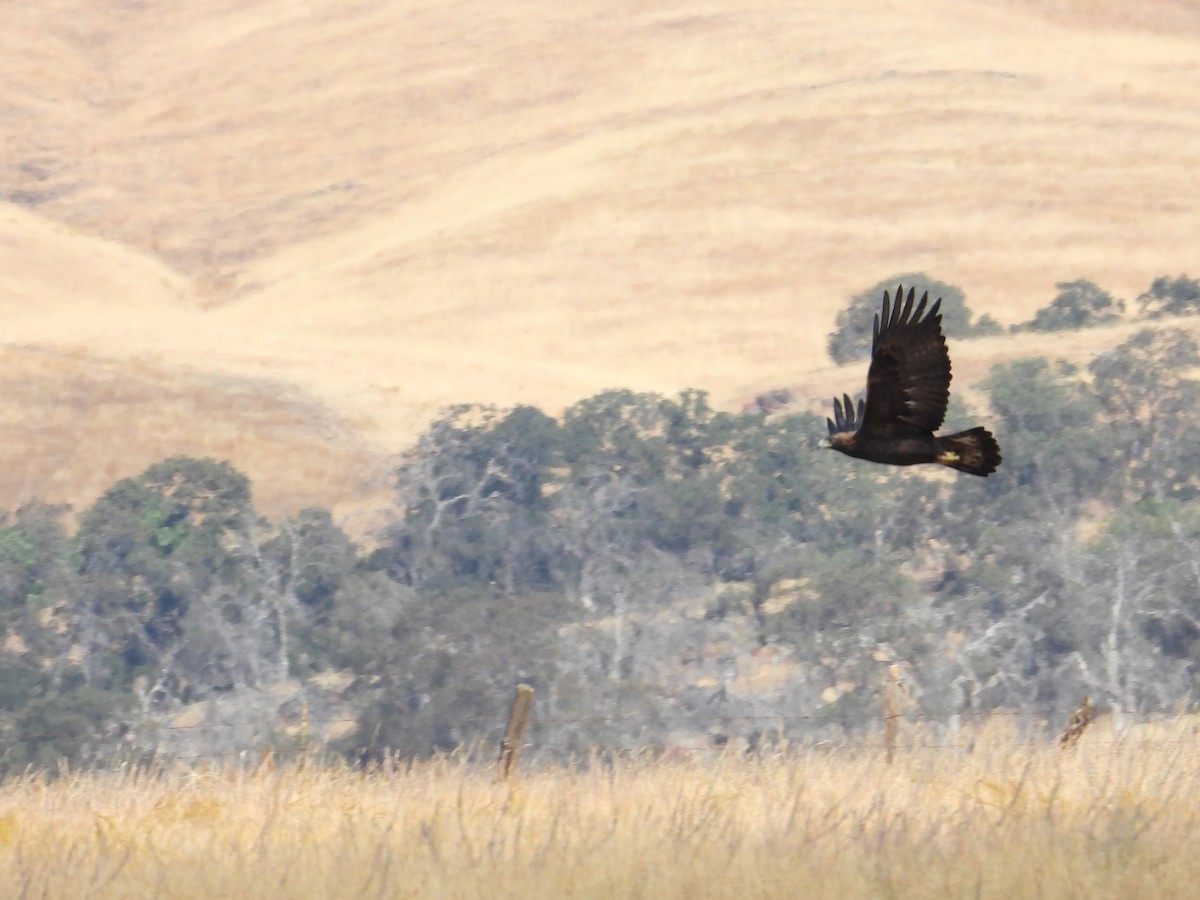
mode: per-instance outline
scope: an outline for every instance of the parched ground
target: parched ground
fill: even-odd
[[[558,4],[544,0],[363,3],[207,0],[171,5],[51,0],[9,11],[0,43],[0,314],[5,322],[0,350],[0,509],[37,497],[85,505],[114,480],[172,452],[226,456],[253,478],[261,507],[273,515],[317,502],[345,515],[383,500],[391,461],[442,406],[453,402],[534,403],[553,411],[608,386],[663,391],[702,387],[729,410],[760,390],[788,385],[807,407],[862,380],[858,366],[839,372],[824,355],[824,339],[849,295],[898,272],[923,271],[964,288],[970,307],[1011,324],[1051,300],[1055,282],[1085,277],[1130,300],[1160,274],[1196,273],[1196,235],[1200,233],[1200,7],[1189,3],[879,0],[768,1],[750,6],[714,0]],[[955,342],[959,381],[976,380],[991,362],[1033,352],[1084,360],[1124,338],[1130,323],[1081,335]]]
[[[34,774],[0,783],[0,880],[21,896],[322,898],[360,897],[519,898],[909,898],[950,897],[1193,898],[1200,866],[1193,852],[1200,787],[1195,721],[1184,718],[1116,733],[1100,722],[1065,752],[1054,743],[1023,740],[1002,720],[983,723],[955,739],[903,732],[891,765],[878,741],[858,746],[795,746],[757,758],[732,751],[707,760],[679,750],[666,759],[598,757],[571,767],[530,766],[526,759],[509,782],[498,782],[491,766],[460,757],[387,765],[365,772],[339,766],[241,765],[155,773],[124,765],[116,773],[67,773],[52,781]]]

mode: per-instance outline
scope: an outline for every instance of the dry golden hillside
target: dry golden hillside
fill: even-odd
[[[1200,6],[1169,0],[1129,4],[1075,0],[813,0],[563,3],[544,0],[361,3],[209,0],[163,5],[51,0],[10,11],[0,32],[0,108],[4,125],[0,181],[0,300],[4,322],[0,508],[37,496],[86,504],[109,483],[170,452],[224,455],[250,474],[267,513],[319,502],[345,511],[384,492],[389,461],[445,403],[532,402],[553,410],[607,386],[666,391],[699,386],[729,409],[763,387],[792,386],[807,404],[862,377],[827,365],[823,340],[849,295],[893,273],[921,270],[964,288],[971,308],[1013,323],[1052,299],[1055,281],[1088,278],[1129,299],[1158,275],[1193,270],[1200,211],[1195,173],[1200,162]],[[1086,358],[1126,333],[1122,326],[1082,338],[961,342],[953,349],[960,378],[978,377],[985,363],[1032,351]]]

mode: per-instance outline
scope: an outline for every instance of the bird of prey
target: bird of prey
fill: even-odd
[[[995,471],[1003,459],[994,436],[982,426],[942,437],[933,433],[943,424],[949,398],[951,363],[941,327],[940,298],[926,311],[927,291],[914,309],[914,289],[903,299],[903,286],[898,287],[894,306],[885,290],[881,313],[875,316],[866,398],[855,406],[848,394],[834,401],[834,419],[827,419],[829,435],[820,445],[857,458],[890,465],[939,464],[982,477]]]

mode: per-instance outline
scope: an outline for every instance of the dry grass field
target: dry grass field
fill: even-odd
[[[345,510],[380,498],[390,461],[445,403],[535,403],[553,411],[608,386],[667,392],[698,386],[729,410],[762,389],[789,385],[810,408],[847,381],[824,357],[824,338],[849,295],[895,273],[922,270],[965,288],[969,305],[1009,324],[1051,300],[1055,281],[1084,277],[1130,299],[1158,275],[1193,270],[1200,223],[1200,7],[1175,0],[1127,4],[1073,0],[827,0],[738,4],[715,0],[591,3],[540,0],[365,3],[204,0],[174,5],[51,0],[10,11],[0,36],[0,304],[0,378],[30,386],[0,403],[0,508],[36,497],[86,504],[115,476],[135,473],[166,452],[225,454],[253,477],[263,509],[275,515],[314,502]],[[964,341],[953,349],[962,382],[993,361],[1037,350],[1085,361],[1117,336],[1104,332],[1068,342]]]
[[[1182,898],[1195,896],[1200,857],[1189,850],[1200,827],[1200,740],[1194,720],[1184,720],[1129,733],[1118,741],[1101,726],[1070,750],[1021,742],[1001,720],[989,724],[962,746],[909,746],[888,766],[878,748],[797,748],[760,760],[731,755],[703,761],[636,760],[530,771],[509,785],[497,784],[488,768],[455,760],[389,767],[367,774],[342,769],[211,771],[159,775],[101,774],[11,780],[0,786],[0,881],[7,896],[125,898],[259,897],[582,898],[968,898]]]

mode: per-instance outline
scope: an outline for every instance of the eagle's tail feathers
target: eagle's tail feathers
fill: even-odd
[[[937,451],[936,462],[964,472],[985,477],[996,470],[1002,461],[1000,449],[993,435],[981,426],[966,431],[936,438]]]

